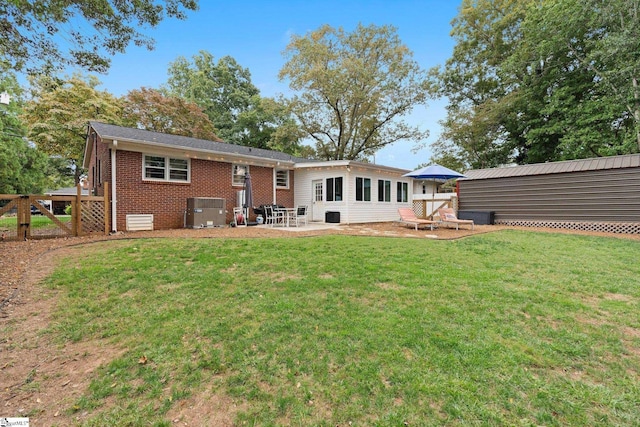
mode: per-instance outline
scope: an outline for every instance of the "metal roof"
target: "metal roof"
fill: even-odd
[[[281,152],[227,143],[194,138],[190,137],[161,133],[91,121],[89,124],[98,134],[103,139],[108,139],[142,143],[143,144],[155,144],[178,148],[222,154],[228,154],[252,157],[256,157],[278,161],[291,162],[310,161]]]
[[[470,170],[465,172],[466,177],[460,180],[475,180],[512,177],[553,174],[575,172],[630,168],[635,167],[640,167],[640,154],[625,155],[585,159],[514,166],[495,168]]]

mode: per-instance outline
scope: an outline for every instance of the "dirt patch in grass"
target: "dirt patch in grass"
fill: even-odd
[[[230,427],[234,426],[235,417],[238,412],[246,410],[246,406],[243,402],[238,402],[226,396],[218,394],[212,389],[208,389],[193,395],[189,398],[178,403],[167,413],[167,419],[171,421],[174,425],[185,426],[211,426]]]
[[[292,232],[263,227],[227,228],[192,230],[188,229],[117,234],[112,236],[97,236],[11,242],[0,242],[0,375],[2,379],[0,393],[0,417],[29,417],[32,425],[72,425],[91,415],[83,412],[75,412],[73,406],[88,387],[95,370],[122,355],[123,350],[99,341],[55,343],[45,331],[52,325],[52,316],[57,304],[57,292],[42,286],[38,283],[50,274],[60,258],[74,254],[72,248],[79,246],[83,252],[102,249],[90,244],[98,241],[139,238],[224,238],[283,237],[296,238],[332,234],[344,235],[452,239],[510,228],[501,226],[476,226],[475,231],[441,228],[434,230],[415,230],[389,223],[342,226],[328,230],[316,230]],[[168,413],[168,418],[176,425],[202,425],[231,426],[237,412],[244,410],[243,403],[234,401],[210,388],[176,404]],[[640,240],[640,236],[538,229],[545,232],[581,234],[591,234]],[[393,283],[379,283],[382,289],[394,290]],[[632,337],[637,337],[637,330],[627,331]],[[615,300],[615,294],[606,297]]]

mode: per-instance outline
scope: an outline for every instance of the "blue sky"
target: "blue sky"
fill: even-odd
[[[232,56],[242,66],[250,70],[253,84],[259,88],[262,96],[273,97],[280,93],[288,94],[287,82],[279,82],[277,75],[284,62],[282,54],[292,34],[303,35],[325,24],[351,31],[360,23],[364,25],[394,25],[403,43],[413,51],[415,60],[425,69],[444,63],[452,53],[453,41],[450,37],[451,21],[456,15],[461,1],[445,0],[398,0],[376,1],[352,0],[323,0],[223,1],[200,0],[200,10],[190,14],[186,21],[165,20],[156,28],[143,31],[156,40],[156,48],[152,51],[130,45],[125,54],[114,56],[109,74],[97,76],[103,83],[102,88],[118,96],[124,95],[130,90],[143,87],[157,88],[166,82],[169,64],[179,56],[190,58],[202,50],[208,51],[217,59],[227,55]],[[376,153],[375,163],[412,170],[428,161],[431,154],[427,147],[415,154],[410,151],[415,142],[401,141]],[[430,131],[427,143],[435,142],[440,132],[438,121],[445,117],[445,100],[431,100],[427,107],[415,109],[408,121]]]

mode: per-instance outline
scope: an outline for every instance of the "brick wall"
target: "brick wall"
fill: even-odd
[[[154,214],[154,229],[184,228],[184,215],[188,197],[214,197],[226,199],[227,213],[227,222],[231,222],[233,208],[236,204],[237,191],[242,190],[243,186],[232,186],[232,164],[198,159],[191,159],[191,183],[183,183],[148,181],[142,179],[142,153],[123,151],[116,151],[117,177],[116,191],[117,201],[117,230],[126,230],[126,214]],[[250,166],[254,206],[273,202],[273,168]],[[293,173],[290,173],[290,189],[277,191],[277,203],[287,206],[293,206]],[[255,219],[252,210],[249,219]]]
[[[104,183],[106,182],[111,183],[111,157],[110,150],[106,144],[102,143],[102,139],[98,138],[93,143],[93,149],[88,170],[87,171],[89,187],[89,191],[93,194],[98,195],[104,195]]]

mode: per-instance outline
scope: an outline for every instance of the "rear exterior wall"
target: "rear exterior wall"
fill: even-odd
[[[142,153],[120,150],[116,152],[116,166],[117,230],[126,230],[126,214],[154,214],[154,229],[172,229],[184,227],[184,218],[188,197],[213,197],[226,199],[227,223],[232,220],[232,212],[237,200],[237,193],[244,187],[232,185],[232,164],[228,163],[197,159],[191,159],[191,174],[189,183],[151,181],[142,179]],[[254,205],[266,204],[274,202],[273,185],[273,168],[250,166]],[[293,174],[291,174],[290,190],[277,190],[277,203],[293,207]],[[99,154],[103,164],[104,180],[110,180],[110,150]],[[97,194],[102,194],[102,185],[97,185]],[[249,219],[255,219],[252,210]],[[97,145],[102,148],[106,147],[105,143]]]
[[[499,178],[458,181],[459,185],[459,209],[466,211],[494,211],[496,222],[520,220],[543,221],[629,222],[640,222],[640,168],[617,169]]]

